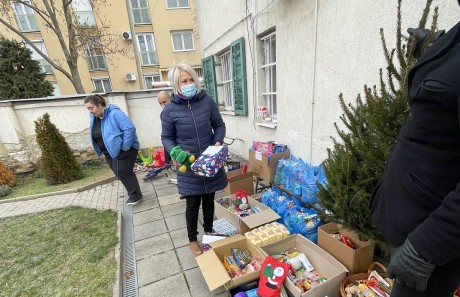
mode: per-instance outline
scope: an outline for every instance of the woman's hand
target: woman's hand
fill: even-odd
[[[220,142],[216,142],[214,146],[221,146],[221,143]]]

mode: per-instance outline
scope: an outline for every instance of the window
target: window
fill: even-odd
[[[100,38],[96,36],[92,36],[88,44],[84,46],[84,52],[87,62],[89,71],[107,70],[107,66],[104,57],[102,47],[100,42]]]
[[[167,7],[170,8],[188,8],[189,6],[189,1],[187,0],[167,0]]]
[[[137,35],[137,39],[139,47],[139,53],[141,58],[142,66],[156,65],[158,64],[156,54],[155,46],[154,41],[154,37],[152,33],[148,33],[146,34],[139,34]]]
[[[131,0],[132,13],[133,15],[134,20],[134,24],[147,24],[151,23],[151,20],[148,5],[148,1],[146,0]]]
[[[111,86],[110,79],[108,78],[93,78],[92,80],[96,92],[101,92],[105,93],[112,92],[112,88]]]
[[[171,35],[173,46],[173,51],[189,51],[194,50],[193,32],[191,30],[189,31],[179,31],[171,33]]]
[[[160,74],[158,73],[154,74],[148,74],[144,75],[144,79],[146,87],[146,89],[153,89],[153,82],[160,82]]]
[[[59,86],[57,82],[51,82],[52,85],[54,89],[53,94],[53,96],[61,96],[61,92]]]
[[[203,76],[202,72],[202,68],[194,68],[195,72],[197,73],[198,77],[202,77]]]
[[[90,4],[89,0],[74,0],[72,1],[72,5],[74,12],[75,16],[79,25],[84,26],[95,26],[96,24],[91,4]]]
[[[233,93],[232,74],[230,51],[227,51],[227,52],[220,56],[221,61],[222,81],[223,93],[225,106],[225,110],[229,111],[233,111],[234,109]]]
[[[248,110],[247,82],[246,69],[245,42],[244,38],[240,38],[230,44],[229,50],[219,56],[221,68],[221,77],[222,83],[218,85],[222,87],[222,94],[224,95],[224,99],[219,102],[216,75],[216,65],[214,61],[214,55],[208,56],[202,60],[202,66],[204,85],[207,93],[218,103],[224,106],[224,109],[228,111],[233,111],[235,115],[242,116],[248,116]]]
[[[263,74],[263,89],[262,94],[263,102],[259,107],[267,107],[267,118],[264,122],[269,122],[276,123],[277,119],[276,94],[276,36],[275,32],[270,34],[261,38],[262,47],[263,53],[263,61],[261,66]]]
[[[21,3],[13,3],[13,6],[16,13],[16,17],[19,27],[21,31],[38,31],[38,27],[34,17],[34,11],[29,7],[28,6]],[[29,4],[30,4],[30,1],[26,0],[22,2]]]
[[[41,72],[44,73],[49,74],[53,74],[52,66],[39,54],[38,54],[32,46],[28,44],[25,44],[26,48],[27,48],[32,51],[31,58],[34,60],[38,61],[40,64]],[[48,56],[46,48],[44,43],[41,39],[40,41],[32,41],[35,46],[44,54]]]

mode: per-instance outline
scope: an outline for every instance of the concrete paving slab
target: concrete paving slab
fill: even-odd
[[[143,259],[144,260],[137,261],[138,283],[139,286],[143,286],[166,278],[175,275],[182,273],[176,256],[175,251],[169,251],[167,252]]]
[[[139,293],[139,297],[157,297],[161,296],[166,297],[191,297],[186,282],[184,275],[182,274],[175,275],[145,286],[140,288]]]
[[[149,199],[147,200],[141,199],[141,201],[137,204],[133,206],[133,214],[144,211],[148,209],[151,209],[159,206],[159,203],[157,198],[152,198],[154,199]]]
[[[164,218],[180,214],[184,214],[185,217],[185,213],[186,207],[185,200],[181,200],[181,202],[169,205],[161,206],[161,210]]]
[[[157,194],[155,190],[145,191],[144,191],[141,186],[142,195],[143,193],[143,198],[141,199],[146,200],[153,198],[157,198]]]
[[[167,229],[164,221],[163,220],[160,220],[156,221],[144,224],[138,226],[134,226],[134,233],[135,241],[146,239],[157,235],[162,234],[167,232]]]
[[[187,281],[190,285],[190,289],[192,297],[212,297],[213,295],[209,290],[209,289],[205,281],[199,268],[196,268],[185,271],[185,276],[187,280]]]
[[[195,259],[195,256],[190,249],[188,245],[182,247],[176,248],[176,252],[178,256],[179,261],[183,269],[183,270],[187,270],[198,267],[198,265]]]
[[[181,214],[180,214],[179,215],[168,217],[164,219],[166,224],[169,231],[172,231],[184,228],[186,227],[186,220],[185,215]]]
[[[188,247],[189,242],[186,228],[185,228],[169,232],[171,237],[173,244],[176,249],[180,247],[186,246]]]
[[[172,241],[168,232],[163,234],[159,235],[135,242],[135,248],[136,260],[141,260],[148,257],[174,249]]]
[[[181,202],[180,195],[178,194],[172,194],[170,195],[162,196],[158,197],[159,203],[162,206],[169,205]]]
[[[173,194],[177,194],[178,192],[178,191],[177,187],[166,187],[168,188],[158,189],[156,191],[158,196],[165,196]]]
[[[155,207],[157,208],[149,209],[142,211],[136,212],[134,216],[133,217],[133,225],[136,226],[150,222],[151,222],[163,219],[163,217],[160,207]]]

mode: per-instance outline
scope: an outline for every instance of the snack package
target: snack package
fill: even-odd
[[[191,169],[196,175],[210,177],[214,177],[227,159],[229,154],[227,145],[224,144],[223,146],[209,146],[196,160],[191,166]]]

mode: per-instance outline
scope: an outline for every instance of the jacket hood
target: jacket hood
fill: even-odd
[[[105,117],[113,110],[120,110],[120,109],[117,105],[111,104],[109,104],[104,110],[103,117]]]
[[[206,97],[207,95],[206,91],[203,89],[198,93],[196,94],[187,101],[194,103],[193,102],[199,101]],[[178,94],[174,93],[171,97],[171,102],[178,104],[186,104],[189,103],[185,100],[180,99]]]

